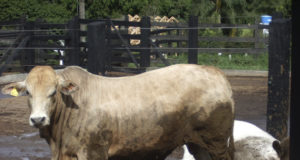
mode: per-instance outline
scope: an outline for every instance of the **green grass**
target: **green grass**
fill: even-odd
[[[248,70],[268,70],[268,54],[265,53],[256,55],[248,54],[249,55],[235,53],[231,55],[231,59],[229,59],[229,54],[223,54],[220,56],[215,53],[216,54],[210,53],[200,53],[202,54],[198,54],[198,64],[203,65],[210,65],[218,67],[222,69],[227,69]],[[171,64],[185,63],[189,62],[187,60],[187,54],[181,54],[178,56],[168,56],[168,59]],[[161,67],[165,65],[160,61],[160,60],[156,60],[151,62],[151,67]]]
[[[218,56],[217,54],[205,54],[201,55],[201,53],[198,58],[198,64],[209,65],[213,65],[218,67],[222,69],[229,69],[248,70],[267,70],[268,68],[268,58],[267,54],[252,55],[238,54],[231,54],[231,61],[229,58],[230,54],[222,54],[222,56]]]

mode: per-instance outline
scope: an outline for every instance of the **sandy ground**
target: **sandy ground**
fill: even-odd
[[[31,128],[28,123],[29,111],[27,104],[26,97],[13,97],[9,98],[4,98],[0,99],[0,160],[36,160],[49,159],[50,153],[48,146],[44,140],[39,138],[37,129]],[[229,80],[232,85],[236,107],[236,119],[249,121],[253,123],[265,130],[266,126],[266,117],[267,95],[267,77],[230,76]],[[169,160],[178,160],[182,155],[182,150],[179,149],[167,158]]]

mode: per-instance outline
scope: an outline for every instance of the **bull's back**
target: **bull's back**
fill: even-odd
[[[178,101],[187,99],[187,100],[203,98],[204,99],[209,99],[212,101],[220,100],[231,99],[232,95],[231,87],[223,73],[218,69],[214,67],[206,66],[195,65],[185,64],[179,64],[159,69],[138,75],[129,77],[117,78],[105,78],[102,83],[100,91],[104,92],[108,92],[110,93],[102,96],[110,101],[117,97],[117,98],[129,100],[137,100],[142,99],[144,104],[146,98],[155,99],[162,99],[165,101]],[[210,96],[215,95],[212,97]]]

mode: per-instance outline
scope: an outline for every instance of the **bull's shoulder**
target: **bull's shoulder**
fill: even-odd
[[[84,75],[84,77],[89,76],[96,76],[89,72],[85,69],[79,66],[69,66],[65,68],[64,68],[61,73],[63,75],[71,75],[83,77]]]
[[[87,70],[79,66],[68,66],[62,70],[64,71],[62,72],[72,72],[76,71],[81,72],[87,72]]]

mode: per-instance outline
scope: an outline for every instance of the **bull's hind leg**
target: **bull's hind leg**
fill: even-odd
[[[209,154],[212,160],[233,160],[234,153],[233,134],[233,123],[234,119],[232,110],[230,104],[221,104],[213,111],[212,111],[207,119],[203,119],[203,114],[199,114],[193,115],[191,119],[192,127],[192,131],[189,133],[191,140],[186,142],[190,142],[196,145],[194,146],[190,145],[191,150],[195,150],[196,158],[199,157],[197,160],[201,160],[199,156],[196,154],[201,154],[202,150],[206,150]]]
[[[234,158],[234,148],[232,132],[231,134],[229,130],[228,132],[229,134],[218,134],[218,130],[213,132],[198,132],[198,136],[197,134],[198,139],[194,139],[192,142],[188,144],[189,149],[196,159],[197,160],[207,160],[207,155],[208,153],[211,158],[211,160],[233,160]]]
[[[234,159],[233,154],[233,146],[229,143],[224,143],[220,141],[219,142],[213,141],[215,142],[207,142],[203,145],[195,144],[188,144],[189,148],[196,159],[197,160],[232,160]]]
[[[216,141],[212,142],[207,142],[203,144],[188,143],[188,148],[190,152],[195,158],[197,160],[232,160],[234,159],[233,155],[234,149],[232,144],[230,144],[234,142],[230,139],[227,143],[227,140],[225,143],[218,140],[216,143]]]
[[[189,152],[193,155],[196,160],[211,160],[211,158],[208,152],[203,148],[198,145],[191,143],[189,143],[187,144]],[[185,152],[184,154],[186,154]]]

